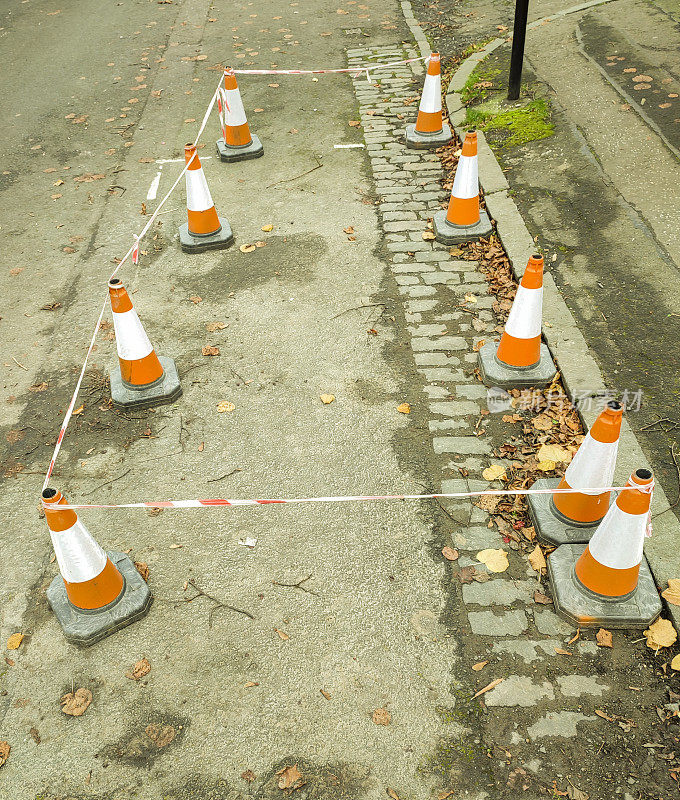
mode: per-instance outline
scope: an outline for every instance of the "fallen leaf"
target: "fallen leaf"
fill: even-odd
[[[589,800],[590,795],[574,786],[575,785],[571,784],[567,788],[567,797],[571,800]]]
[[[671,668],[676,671],[680,670],[680,654],[679,654],[674,657],[670,663]]]
[[[220,351],[218,347],[212,346],[204,346],[201,351],[203,356],[216,356],[220,355]]]
[[[467,293],[464,296],[465,303],[466,302],[476,303],[477,301],[477,297],[471,294]]]
[[[256,248],[261,248],[266,246],[266,242],[262,241],[257,241],[255,244]]]
[[[48,387],[48,383],[44,382],[43,382],[39,384],[35,384],[29,387],[29,391],[34,392],[41,392],[46,391]]]
[[[217,405],[217,409],[218,413],[231,412],[235,410],[235,405],[228,401],[222,401]]]
[[[546,472],[552,471],[556,469],[556,462],[551,460],[546,460],[539,463],[538,462],[537,469],[541,471]]]
[[[75,416],[82,414],[84,410],[84,405],[81,405],[80,407],[72,412],[72,415]]]
[[[504,466],[497,464],[495,464],[488,467],[482,472],[482,476],[485,480],[490,481],[501,479],[506,477],[506,471]]]
[[[389,725],[391,721],[391,715],[386,708],[377,708],[372,714],[372,720],[376,725],[380,725],[385,726]]]
[[[570,645],[579,639],[580,635],[580,628],[577,628],[577,630],[573,637],[571,638],[567,644]]]
[[[152,723],[146,726],[145,731],[146,735],[155,743],[158,748],[165,747],[173,741],[176,735],[176,732],[174,727],[170,725],[163,725],[156,723]]]
[[[343,228],[343,232],[347,234],[352,234],[355,232],[353,227],[351,226],[347,226],[349,227]]]
[[[635,82],[639,82],[641,81],[646,82],[650,82],[654,79],[650,76],[646,75],[636,75],[632,80]]]
[[[397,411],[404,414],[410,414],[411,410],[411,407],[409,403],[405,402],[404,402],[397,407]]]
[[[538,574],[545,574],[547,567],[546,561],[540,546],[537,544],[534,550],[529,554],[528,559],[531,566]]]
[[[534,601],[539,604],[548,605],[553,603],[552,599],[544,594],[537,590],[534,593]]]
[[[134,566],[138,572],[145,581],[148,581],[149,575],[149,565],[145,562],[139,562],[135,561]]]
[[[490,580],[490,575],[485,572],[478,572],[473,565],[467,566],[460,569],[456,576],[461,584],[470,584],[473,580],[480,583]]]
[[[329,692],[323,689],[320,689],[320,693],[323,695],[326,700],[330,700],[332,696]]]
[[[248,769],[241,774],[241,778],[243,779],[249,783],[253,782],[256,778],[257,777],[253,771],[249,769]]]
[[[244,685],[245,688],[250,688],[259,686],[259,682],[249,681],[247,681]]]
[[[668,579],[668,588],[662,592],[662,597],[670,603],[676,605],[680,605],[680,579],[672,579]]]
[[[481,671],[489,662],[488,660],[485,660],[472,665],[472,670],[477,671]]]
[[[282,790],[287,789],[293,789],[298,788],[302,785],[303,777],[296,765],[285,767],[276,773],[279,777],[278,784],[278,788]]]
[[[10,754],[11,748],[8,742],[4,740],[0,740],[0,768],[6,763],[8,759]]]
[[[572,656],[572,652],[562,648],[556,647],[554,649],[556,654]]]
[[[189,299],[192,303],[197,304],[201,302],[202,302],[202,298],[197,295],[193,295],[195,296],[190,296]]]
[[[552,430],[553,426],[552,418],[544,414],[540,414],[532,419],[532,426],[538,430],[547,431]]]
[[[255,251],[256,247],[254,244],[244,244],[239,247],[240,251],[244,253],[249,253]]]
[[[74,692],[63,695],[60,701],[62,708],[62,712],[71,716],[82,716],[85,712],[91,703],[93,698],[92,693],[87,689],[81,687]]]
[[[599,647],[613,648],[613,637],[612,633],[608,629],[600,628],[596,634],[596,642]]]
[[[673,645],[677,639],[677,633],[672,623],[666,619],[660,618],[646,629],[643,634],[647,639],[647,646],[652,649],[656,650]]]
[[[496,679],[480,690],[475,694],[474,694],[472,700],[484,694],[497,686],[504,681],[504,678]]]
[[[29,731],[29,733],[37,745],[41,743],[41,738],[39,732],[36,727],[31,727]]]
[[[283,631],[277,628],[274,629],[274,630],[281,640],[286,641],[290,639],[289,635],[287,634]]]
[[[479,508],[488,512],[493,512],[499,504],[501,497],[497,495],[483,495],[478,497],[475,505]]]
[[[477,553],[477,560],[485,564],[490,571],[497,573],[503,572],[507,570],[509,566],[507,551],[500,549],[485,549]]]
[[[572,453],[569,451],[557,445],[549,444],[544,444],[538,451],[536,457],[539,462],[549,461],[565,463],[569,463],[572,458]]]
[[[91,182],[102,179],[106,177],[104,173],[98,174],[86,173],[82,175],[74,177],[74,182]]]
[[[386,791],[387,795],[392,799],[390,800],[400,800],[399,796],[395,790],[387,786]]]
[[[267,224],[260,227],[263,232],[271,232],[274,228],[273,224]]]
[[[436,237],[435,233],[432,231],[424,231],[422,234],[422,239],[428,241],[434,240]]]
[[[352,127],[359,127],[361,123],[357,120],[350,120],[348,124]]]
[[[7,650],[15,650],[19,648],[23,640],[25,634],[19,633],[15,633],[10,636],[7,641]]]
[[[323,404],[328,404],[332,403],[335,399],[335,396],[331,394],[321,394],[320,398]]]
[[[215,322],[207,323],[205,327],[208,332],[214,332],[218,330],[222,330],[227,328],[228,326],[225,322],[216,321]]]
[[[124,675],[128,678],[137,681],[149,673],[151,668],[150,662],[145,658],[142,659],[135,663]]]
[[[445,546],[441,551],[444,558],[450,561],[454,561],[459,558],[459,554],[457,550],[450,548],[452,547]]]

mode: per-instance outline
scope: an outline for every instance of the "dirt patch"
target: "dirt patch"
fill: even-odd
[[[104,763],[113,761],[135,767],[149,767],[162,755],[176,748],[181,742],[190,724],[189,718],[159,712],[148,712],[139,719],[119,741],[103,748],[96,756]]]

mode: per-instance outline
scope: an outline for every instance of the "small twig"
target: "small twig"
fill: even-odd
[[[128,469],[116,477],[105,482],[101,484],[89,491],[83,493],[83,495],[87,496],[104,487],[114,482],[128,474],[132,470]]]
[[[680,500],[680,466],[676,457],[675,448],[675,441],[670,447],[671,456],[675,467],[678,481],[678,495],[676,499],[673,504],[669,505],[669,509],[675,508]]]
[[[215,612],[221,609],[227,609],[244,615],[253,620],[257,619],[250,612],[243,610],[220,601],[200,588],[193,580],[188,580],[187,585],[191,586],[197,593],[194,597],[188,598],[184,598],[185,602],[189,603],[201,596],[211,600],[216,604],[210,611],[208,617],[209,628],[212,628],[212,617]]]
[[[318,596],[318,593],[314,591],[303,586],[304,583],[312,578],[312,574],[311,574],[296,583],[286,583],[280,582],[273,580],[272,584],[276,586],[290,588],[294,588],[299,589],[304,592]]]
[[[17,359],[12,356],[11,357],[12,359],[18,366],[26,371],[29,371],[27,367],[24,366],[24,365],[17,361]]]
[[[264,188],[271,188],[281,183],[291,182],[312,172],[318,169],[323,166],[322,162],[315,155],[315,159],[317,162],[317,166],[314,167],[293,177],[287,179],[283,179],[268,185]]]
[[[231,471],[221,476],[205,480],[207,482],[216,482],[225,479],[238,472],[243,470],[240,468],[236,468]]]
[[[371,303],[373,304],[362,305],[355,307],[350,308],[343,311],[337,314],[329,319],[333,320],[343,315],[352,311],[367,308],[386,306],[386,303]]]
[[[207,366],[208,362],[206,361],[204,362],[200,362],[190,366],[185,369],[182,370],[182,374],[181,376],[182,378],[189,372],[194,369]]]

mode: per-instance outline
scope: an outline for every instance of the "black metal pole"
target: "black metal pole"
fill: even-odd
[[[508,100],[513,101],[518,99],[520,95],[520,90],[526,34],[529,0],[516,0],[512,48],[511,55],[508,90]]]

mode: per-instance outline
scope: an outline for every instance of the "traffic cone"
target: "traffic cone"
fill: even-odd
[[[432,53],[429,60],[416,123],[406,126],[406,143],[408,147],[416,149],[430,149],[439,147],[449,142],[452,138],[450,126],[443,122],[442,111],[441,84],[441,62],[439,53]]]
[[[195,146],[188,143],[185,147],[185,161],[189,165],[185,173],[187,198],[188,222],[179,227],[179,236],[182,250],[189,253],[200,252],[211,249],[220,249],[228,247],[234,242],[234,237],[228,222],[218,217]]]
[[[541,540],[557,545],[568,543],[588,542],[593,529],[602,519],[610,506],[611,492],[599,492],[582,491],[591,487],[605,487],[613,484],[623,410],[622,404],[611,400],[597,418],[569,465],[562,479],[541,479],[535,482],[532,488],[539,489],[553,488],[582,490],[574,493],[560,493],[552,495],[528,495],[530,512],[537,534]]]
[[[217,150],[221,160],[227,162],[233,162],[261,157],[264,152],[263,146],[259,138],[250,131],[235,74],[232,69],[226,69],[224,73],[224,88],[220,87],[218,100],[221,107],[220,113],[222,126],[222,137],[216,142]]]
[[[552,581],[555,608],[558,613],[578,627],[605,626],[609,628],[646,628],[661,612],[661,603],[655,584],[643,553],[643,545],[649,518],[653,475],[649,469],[639,469],[631,475],[627,485],[641,488],[621,491],[595,532],[588,544],[564,544],[550,554],[547,561],[549,575]]]
[[[61,575],[55,577],[47,590],[47,599],[58,619],[68,641],[86,645],[92,644],[146,615],[152,602],[149,588],[127,555],[118,551],[105,552],[91,535],[74,510],[55,507],[67,502],[59,490],[48,488],[42,492],[43,507]]]
[[[556,373],[556,368],[547,346],[541,342],[541,330],[543,283],[543,257],[534,254],[529,260],[516,295],[499,344],[491,340],[480,348],[478,356],[479,366],[483,382],[488,386],[507,388],[542,386],[550,384]]]
[[[479,195],[477,141],[477,132],[466,133],[466,136],[456,170],[448,209],[439,211],[434,215],[433,224],[436,240],[444,244],[451,244],[478,239],[491,233],[492,227],[487,212],[480,209]]]
[[[182,390],[174,361],[170,358],[157,356],[137,314],[126,290],[119,279],[113,277],[108,284],[119,363],[110,373],[111,396],[115,407],[124,410],[149,407],[172,402],[181,396]]]

